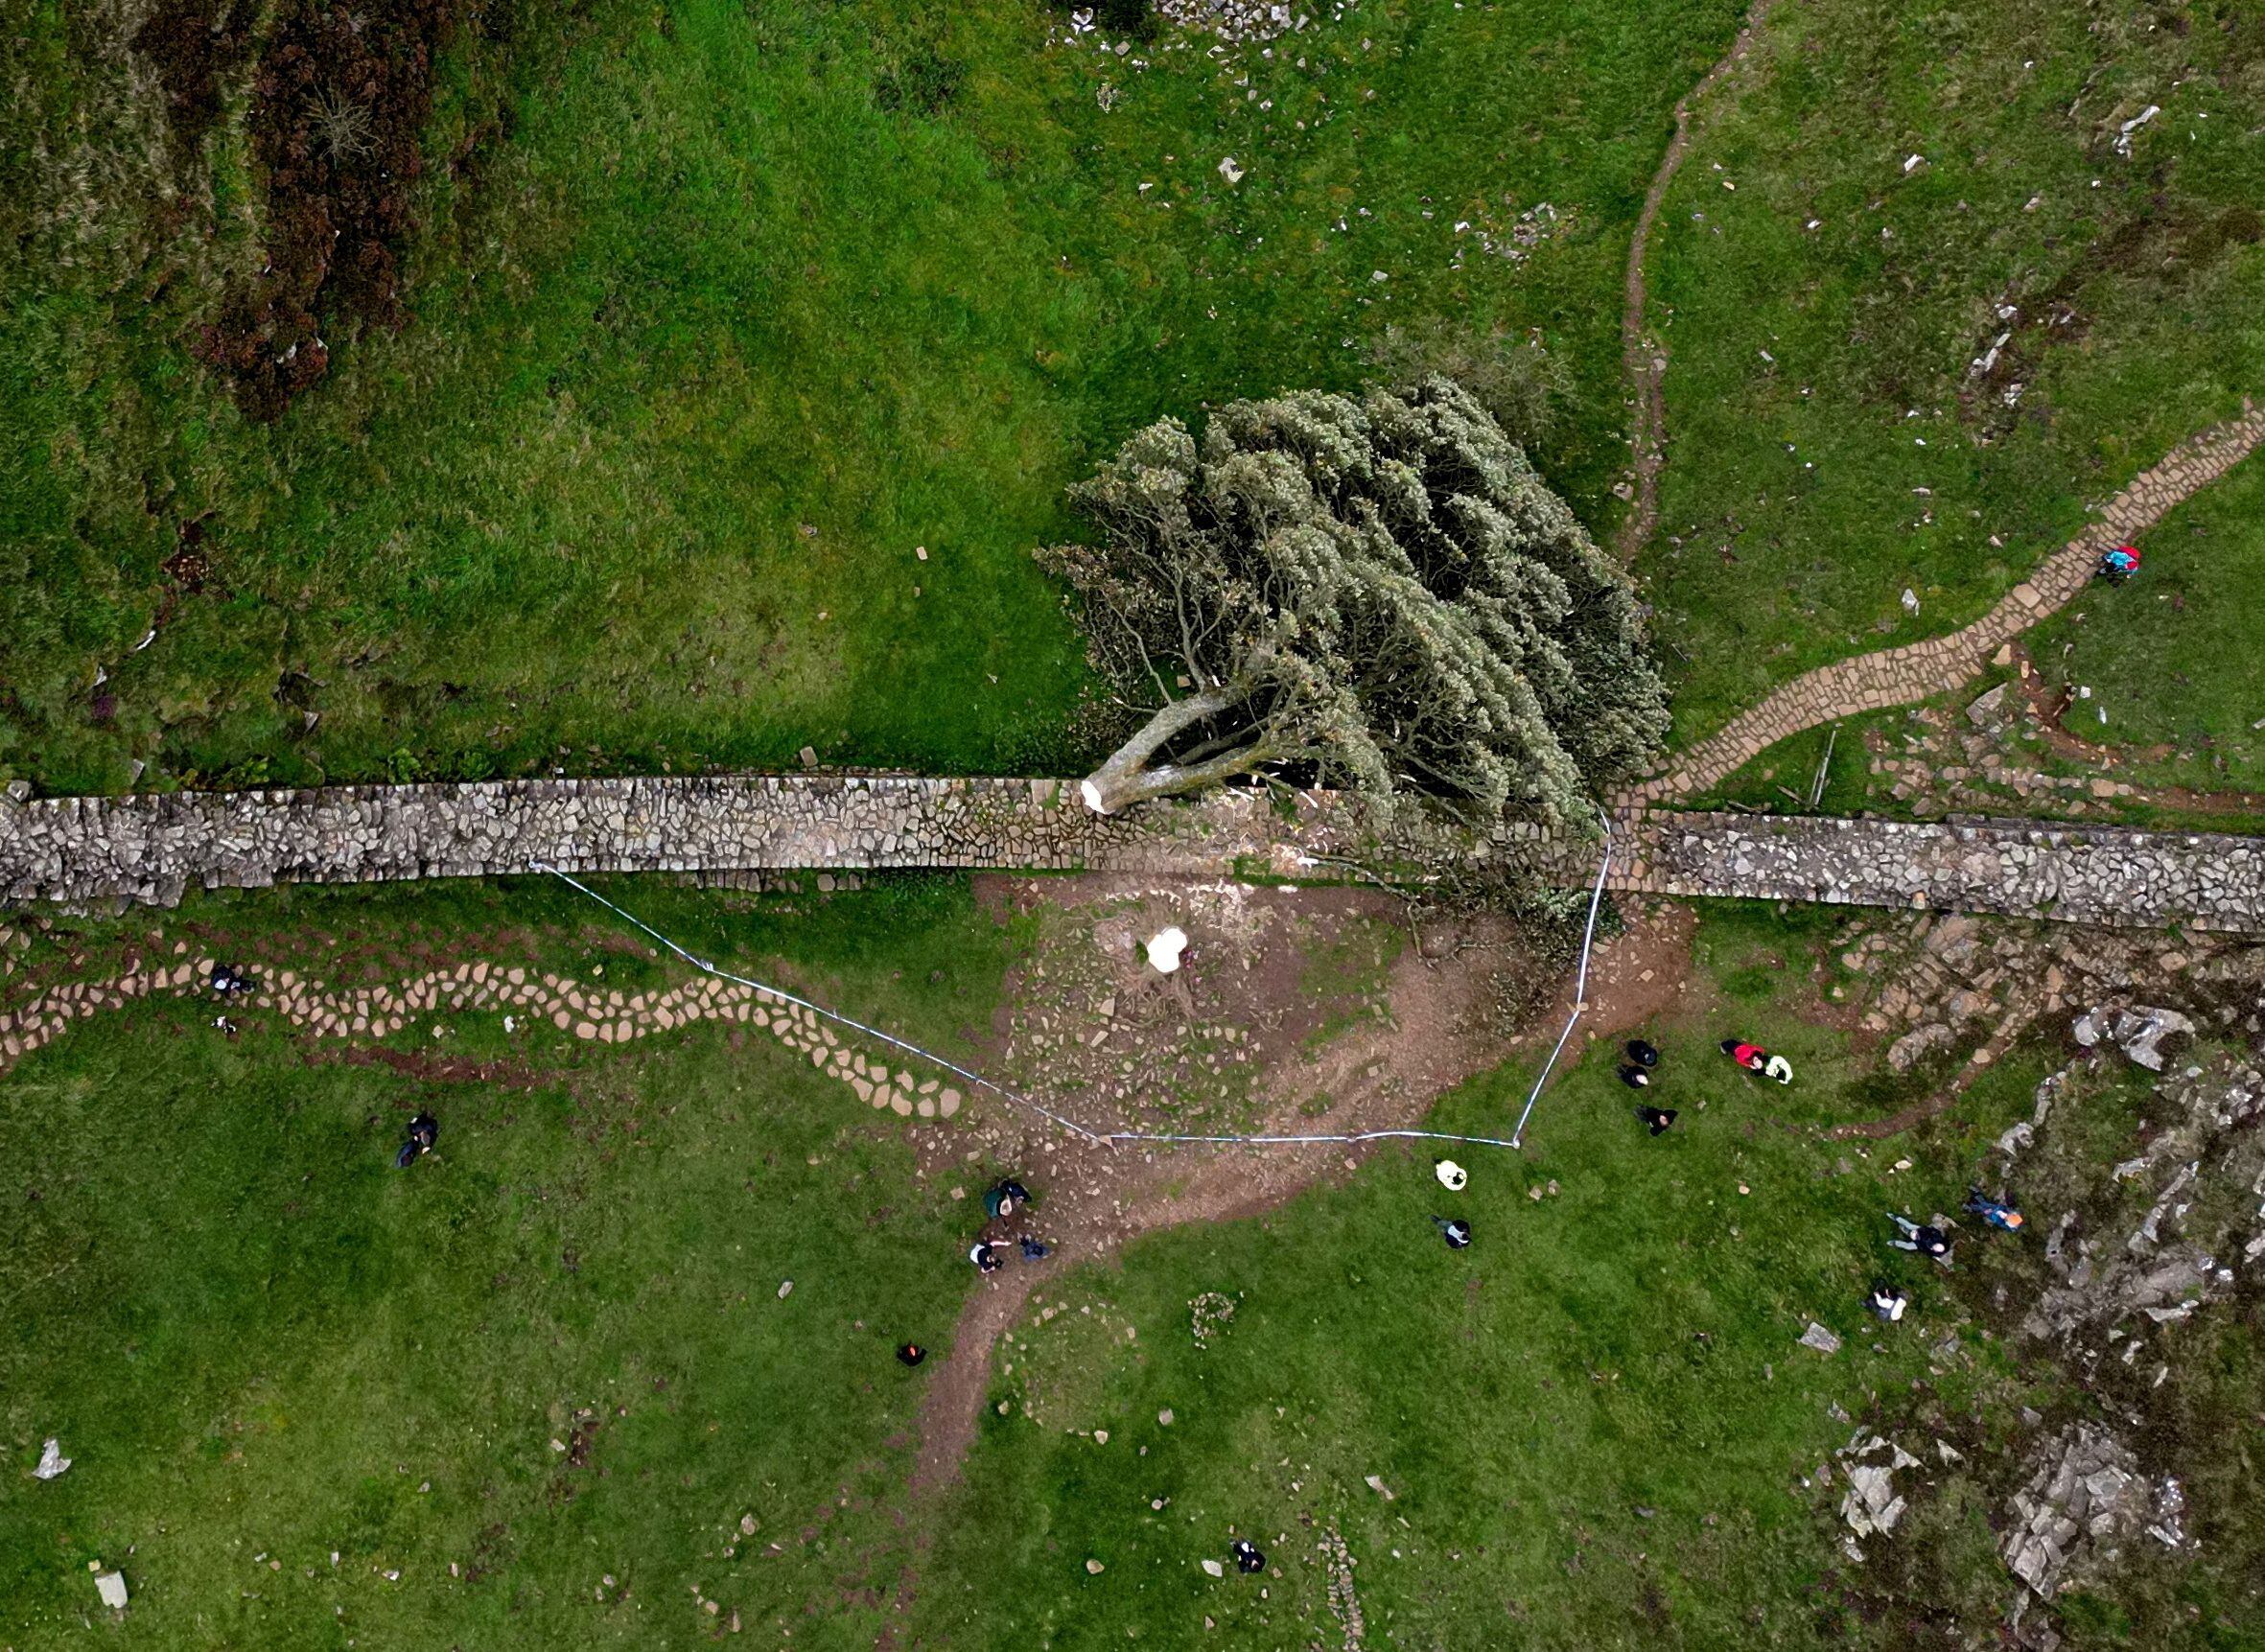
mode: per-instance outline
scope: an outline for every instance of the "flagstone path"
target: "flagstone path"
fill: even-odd
[[[1810,670],[1734,719],[1714,736],[1672,758],[1664,772],[1625,791],[1615,801],[1626,807],[1651,807],[1704,793],[1779,741],[1809,728],[1950,691],[1973,677],[1993,655],[2087,589],[2102,552],[2141,533],[2204,486],[2217,479],[2265,440],[2265,410],[2246,401],[2244,415],[2192,438],[2137,478],[2101,510],[2092,524],[2047,559],[2031,578],[2018,585],[1982,618],[1950,635],[1856,657]]]

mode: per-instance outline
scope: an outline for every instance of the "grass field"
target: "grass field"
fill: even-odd
[[[1061,491],[1139,423],[1239,394],[1357,380],[1362,347],[1392,320],[1539,330],[1576,385],[1548,454],[1557,477],[1595,515],[1618,465],[1617,283],[1627,232],[1676,98],[1729,36],[1732,0],[1509,11],[1372,3],[1223,62],[1177,36],[1107,57],[1039,5],[600,4],[570,12],[523,8],[508,44],[469,32],[444,60],[398,332],[336,327],[330,373],[272,426],[246,422],[188,348],[226,274],[258,264],[255,178],[227,120],[204,142],[211,168],[174,178],[150,100],[128,91],[135,58],[94,19],[27,5],[10,28],[33,46],[7,119],[19,151],[73,153],[74,165],[20,166],[19,246],[0,264],[0,406],[20,438],[0,460],[0,767],[60,790],[165,785],[789,762],[806,742],[829,758],[949,771],[1035,770],[1077,756],[1082,648],[1028,551],[1072,530]],[[210,570],[194,594],[161,570],[188,524]]]
[[[1654,318],[1670,351],[1661,535],[1643,559],[1677,692],[1675,740],[1688,744],[1803,668],[1965,624],[2083,524],[2082,507],[2265,384],[2265,26],[2253,9],[2227,3],[2079,11],[2033,0],[1985,8],[1823,0],[1775,12],[1744,93],[1704,129],[1666,203],[1653,263]],[[1973,368],[2007,334],[1986,372]]]
[[[759,1637],[822,1619],[842,1644],[871,1641],[891,1589],[918,1377],[889,1357],[899,1339],[946,1345],[964,1284],[953,1202],[917,1178],[906,1140],[770,1041],[710,1031],[623,1059],[480,1015],[456,1017],[446,1050],[521,1070],[524,1083],[446,1082],[309,1057],[272,1032],[223,1041],[194,1005],[165,1005],[94,1026],[0,1082],[0,1130],[28,1152],[0,1223],[0,1295],[18,1330],[0,1358],[0,1417],[12,1459],[58,1435],[75,1465],[51,1485],[16,1472],[0,1480],[0,1640],[22,1648],[75,1640],[93,1607],[87,1560],[126,1569],[137,1638],[172,1646],[692,1644],[736,1620]],[[814,917],[780,900],[736,915],[714,897],[640,894],[658,918],[723,952],[780,950],[811,986],[940,1043],[986,1019],[1010,938],[951,885],[911,885],[835,901]],[[334,923],[395,966],[465,930],[543,962],[639,984],[650,960],[542,886],[348,903],[323,896],[206,905],[192,931],[252,959],[287,919],[300,946]],[[442,1120],[438,1151],[405,1173],[389,1159],[417,1106]],[[82,938],[91,954],[128,938],[95,924]]]
[[[1264,1218],[1164,1234],[1049,1283],[1004,1345],[966,1484],[923,1509],[903,1491],[922,1382],[888,1358],[901,1337],[943,1347],[965,1292],[965,1207],[915,1170],[903,1136],[769,1044],[706,1029],[617,1051],[457,1015],[442,1049],[523,1070],[525,1084],[468,1083],[325,1060],[266,1030],[222,1041],[193,1006],[141,1006],[76,1032],[0,1085],[0,1128],[30,1144],[0,1223],[0,1303],[25,1331],[0,1357],[0,1419],[19,1473],[0,1479],[0,1639],[21,1649],[76,1643],[94,1613],[89,1559],[127,1571],[134,1634],[160,1645],[705,1643],[738,1623],[766,1643],[865,1648],[884,1625],[929,1645],[1339,1644],[1330,1587],[1349,1576],[1369,1644],[1963,1645],[1944,1625],[1996,1610],[1982,1511],[2000,1489],[1978,1458],[1910,1551],[1852,1569],[1816,1470],[1859,1423],[1951,1434],[1978,1452],[2025,1403],[2065,1416],[2078,1379],[1998,1338],[1992,1291],[2033,1289],[2034,1259],[1999,1258],[1971,1235],[1954,1277],[1885,1249],[1884,1209],[1948,1207],[2050,1056],[2021,1049],[1984,1075],[1955,1110],[1885,1148],[1817,1142],[1811,1127],[1902,1108],[1934,1080],[1883,1075],[1823,1017],[1843,916],[1730,905],[1706,911],[1687,1006],[1646,1031],[1669,1052],[1656,1097],[1683,1113],[1669,1136],[1648,1138],[1600,1048],[1546,1096],[1523,1157],[1468,1151],[1469,1190],[1442,1193],[1424,1154],[1396,1151]],[[903,883],[822,903],[638,888],[663,925],[726,956],[766,959],[825,997],[947,1045],[989,1018],[1003,967],[1030,939],[948,884]],[[329,952],[334,977],[445,959],[447,940],[641,987],[669,972],[542,885],[341,898],[280,891],[197,906],[172,932],[254,959]],[[2189,1463],[2214,1540],[2199,1571],[2147,1570],[2080,1604],[2081,1644],[2232,1644],[2259,1626],[2244,1585],[2239,1477]],[[2237,1321],[2194,1339],[2168,1414],[2219,1430],[2257,1401]],[[2118,1079],[2082,1104],[2078,1153],[2111,1163],[2148,1117],[2145,1088]],[[1434,1113],[1441,1128],[1494,1128],[1523,1089],[1516,1066],[1468,1084]],[[143,930],[110,921],[41,942],[23,966],[97,966]],[[1711,1046],[1730,1031],[1760,1037],[1796,1063],[1793,1088],[1747,1082]],[[1861,1289],[1882,1272],[1912,1286],[1915,1314],[1890,1334],[1863,1315]],[[442,1118],[440,1152],[403,1174],[386,1163],[411,1109]],[[1264,1580],[1205,1575],[1234,1535],[1254,1535],[1276,1570]],[[1426,1218],[1454,1209],[1476,1226],[1472,1249],[1446,1251]],[[52,1433],[76,1462],[50,1485],[23,1474]],[[1199,1347],[1190,1315],[1206,1291],[1232,1305]],[[1847,1338],[1830,1358],[1795,1343],[1811,1317]],[[2198,1449],[2175,1429],[2150,1450]]]
[[[2028,642],[2046,683],[2090,690],[2066,719],[2072,732],[2126,751],[2168,747],[2157,758],[2133,764],[2134,773],[2147,783],[2183,786],[2196,791],[2265,791],[2265,674],[2257,669],[2253,616],[2265,580],[2265,466],[2253,459],[2167,518],[2145,541],[2142,578],[2117,591],[2098,587],[2081,603],[2040,628]]]

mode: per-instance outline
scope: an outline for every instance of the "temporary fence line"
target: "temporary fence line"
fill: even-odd
[[[1039,1116],[1079,1139],[1097,1144],[1292,1146],[1316,1145],[1353,1145],[1388,1139],[1424,1140],[1515,1149],[1542,1082],[1538,1079],[1511,1139],[1431,1130],[1399,1128],[1338,1134],[1201,1134],[1089,1128],[1040,1103],[944,1056],[776,986],[730,971],[697,955],[635,915],[558,868],[536,860],[531,869],[553,876],[630,924],[701,972],[797,1007],[926,1061],[1008,1103]],[[1591,898],[1574,1012],[1541,1074],[1545,1081],[1583,1007],[1589,954],[1610,858],[1609,827],[1606,850]]]
[[[1535,1081],[1508,1145],[1514,1149],[1522,1147],[1523,1131],[1555,1062],[1571,1034],[1586,1009],[1586,987],[1595,930],[1612,856],[1613,843],[1609,820],[1599,810],[1605,845],[1588,910],[1572,1011],[1549,1058]]]

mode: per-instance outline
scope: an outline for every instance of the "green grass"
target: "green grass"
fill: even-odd
[[[2253,208],[2265,196],[2265,31],[2253,10],[2220,0],[2175,9],[2074,10],[2037,0],[1989,7],[1823,0],[1775,11],[1745,94],[1706,127],[1667,199],[1652,266],[1655,319],[1670,351],[1661,535],[1642,559],[1676,680],[1675,741],[1689,744],[1804,668],[1969,622],[2084,524],[2083,509],[2265,383],[2265,252]],[[2004,372],[1970,383],[1969,365],[2010,325]],[[2113,151],[2118,128],[2152,103],[2163,112],[2133,134],[2129,159]],[[2002,401],[2009,376],[2025,386],[2014,407]],[[1906,588],[1922,602],[1914,618],[1899,603]],[[2020,307],[2019,325],[1998,318],[1999,302]]]
[[[95,1018],[0,1084],[0,1133],[24,1146],[0,1218],[0,1304],[20,1333],[0,1355],[0,1433],[20,1471],[54,1433],[76,1463],[55,1483],[0,1476],[0,1640],[23,1649],[78,1642],[95,1613],[87,1560],[124,1567],[135,1636],[159,1646],[702,1644],[738,1620],[766,1645],[870,1646],[884,1624],[931,1645],[1335,1644],[1321,1534],[1343,1536],[1371,1645],[1940,1645],[1946,1616],[1981,1623],[2003,1590],[1985,1519],[2028,1437],[2017,1411],[2083,1406],[2081,1374],[2013,1347],[1994,1291],[2033,1290],[2037,1259],[1970,1234],[1950,1277],[1887,1249],[1883,1208],[1948,1209],[2058,1052],[2020,1048],[1986,1071],[1956,1107],[1894,1144],[1822,1143],[1816,1127],[1890,1112],[1918,1097],[1818,1017],[1843,917],[1812,909],[1714,904],[1703,911],[1693,991],[1646,1034],[1668,1052],[1654,1095],[1683,1118],[1653,1141],[1595,1047],[1542,1100],[1524,1156],[1464,1149],[1471,1187],[1444,1194],[1423,1151],[1395,1148],[1267,1217],[1164,1234],[1039,1288],[1062,1316],[1003,1343],[965,1485],[922,1514],[904,1500],[918,1378],[888,1359],[903,1336],[943,1346],[969,1284],[956,1239],[966,1220],[896,1132],[769,1044],[710,1029],[614,1052],[453,1014],[448,1052],[512,1057],[533,1070],[528,1089],[445,1082],[323,1061],[258,1027],[225,1042],[192,1005],[152,1004]],[[986,1024],[1022,929],[995,924],[957,884],[907,880],[850,896],[743,900],[640,882],[632,903],[698,947],[787,972],[843,1004],[942,1041]],[[456,948],[645,985],[668,969],[551,884],[341,895],[279,890],[196,903],[166,934],[347,978]],[[2145,1557],[2065,1615],[2079,1645],[2204,1643],[2255,1625],[2243,1475],[2218,1447],[2256,1412],[2252,1315],[2192,1337],[2148,1444],[2187,1477],[2209,1563],[2177,1571]],[[1807,1483],[1855,1421],[1957,1439],[1969,1461],[1918,1505],[1910,1544],[1854,1571],[1839,1551],[1836,1489]],[[2083,1198],[2151,1114],[2142,1082],[2115,1070],[2068,1099],[2023,1191],[2036,1213]],[[22,968],[95,970],[150,937],[146,920],[77,920],[42,937]],[[1434,1110],[1437,1128],[1496,1132],[1524,1096],[1523,1063],[1479,1078]],[[1795,1062],[1791,1088],[1751,1081],[1713,1048],[1732,1032],[1759,1038]],[[1913,1286],[1917,1312],[1891,1334],[1863,1315],[1862,1286],[1882,1272]],[[416,1105],[442,1117],[441,1152],[405,1174],[386,1160]],[[1253,1534],[1278,1569],[1264,1583],[1199,1569]],[[1206,1349],[1190,1337],[1191,1301],[1216,1291],[1235,1308]],[[1426,1219],[1452,1210],[1475,1223],[1475,1247],[1449,1253]],[[1794,1343],[1812,1316],[1848,1338],[1832,1358]]]
[[[274,427],[247,427],[184,347],[223,270],[259,262],[237,210],[248,183],[239,143],[217,136],[217,219],[192,192],[186,230],[163,229],[143,205],[165,182],[132,173],[151,110],[61,45],[67,18],[33,8],[12,27],[52,68],[11,118],[25,146],[78,130],[127,186],[26,168],[35,201],[86,233],[33,232],[0,271],[0,404],[21,437],[1,459],[0,767],[59,789],[149,785],[784,763],[806,742],[831,759],[959,772],[1031,769],[1076,760],[1083,649],[1029,550],[1074,530],[1062,491],[1142,421],[1286,385],[1347,385],[1384,325],[1439,314],[1544,336],[1577,387],[1545,459],[1592,517],[1607,513],[1618,443],[1617,282],[1628,226],[1666,133],[1668,108],[1729,36],[1733,0],[1509,10],[1374,4],[1224,73],[1198,49],[1156,53],[1152,68],[1045,41],[1061,15],[1027,0],[972,8],[682,0],[659,9],[606,0],[583,12],[525,12],[508,49],[481,39],[455,49],[428,151],[444,157],[500,120],[470,166],[432,168],[399,334],[336,335],[332,374]],[[139,655],[180,523],[201,522],[215,576]],[[1523,265],[1476,249],[1545,201],[1567,217]],[[933,84],[936,62],[965,71],[933,116],[876,96],[876,85]],[[100,666],[116,708],[98,723],[89,693]]]
[[[1702,991],[1688,1012],[1646,1031],[1669,1053],[1655,1096],[1683,1111],[1674,1132],[1653,1141],[1634,1119],[1607,1051],[1595,1051],[1542,1101],[1524,1158],[1468,1149],[1469,1190],[1449,1197],[1432,1180],[1430,1152],[1388,1151],[1344,1188],[1310,1194],[1273,1217],[1145,1241],[1115,1272],[1083,1274],[1046,1295],[1070,1315],[1007,1349],[964,1502],[938,1547],[942,1570],[972,1587],[922,1591],[926,1627],[951,1646],[1337,1643],[1317,1537],[1334,1525],[1349,1544],[1372,1645],[1809,1645],[1867,1633],[1842,1607],[1827,1492],[1801,1490],[1800,1477],[1849,1437],[1833,1408],[1859,1416],[1927,1370],[1926,1344],[1957,1327],[1935,1278],[1884,1248],[1883,1205],[1956,1200],[1956,1165],[1882,1180],[1886,1158],[1809,1140],[1809,1127],[1870,1114],[1876,1104],[1842,1038],[1795,1014],[1803,968],[1832,921],[1791,923],[1764,907],[1709,913],[1702,959],[1740,1004]],[[1516,1109],[1528,1074],[1514,1066],[1466,1086],[1434,1114],[1438,1128],[1494,1130]],[[1877,1271],[1911,1275],[1920,1314],[1875,1352],[1861,1290]],[[1732,1031],[1758,1036],[1794,1060],[1793,1088],[1749,1082],[1713,1046]],[[1280,1571],[1263,1597],[1254,1581],[1202,1572],[1235,1534],[1253,1534]],[[1235,1316],[1206,1350],[1192,1341],[1190,1302],[1209,1291],[1234,1299]],[[1986,1349],[1971,1371],[1933,1384],[1932,1405],[1957,1410],[1998,1367]],[[1474,1247],[1448,1252],[1426,1218],[1452,1210],[1474,1222]],[[1795,1342],[1812,1316],[1850,1339],[1829,1360]],[[2036,1076],[2009,1069],[1984,1084],[2011,1092]]]
[[[2118,590],[2096,587],[2069,610],[2040,627],[2029,643],[2047,685],[2087,686],[2090,696],[2074,702],[2064,722],[2078,736],[2124,749],[2170,747],[2159,760],[2134,762],[2124,777],[2141,784],[2181,785],[2199,792],[2265,791],[2264,685],[2256,666],[2253,612],[2265,579],[2265,465],[2253,458],[2170,516],[2144,541],[2141,577]]]
[[[796,1624],[806,1610],[879,1621],[843,1591],[886,1591],[887,1505],[899,1499],[907,1457],[879,1444],[907,1425],[918,1391],[887,1357],[893,1338],[946,1339],[960,1283],[945,1201],[912,1188],[909,1152],[782,1054],[734,1055],[719,1035],[664,1057],[550,1079],[528,1095],[430,1086],[357,1068],[304,1068],[268,1037],[231,1047],[151,1024],[92,1033],[8,1083],[10,1138],[46,1142],[9,1212],[7,1293],[21,1317],[5,1364],[12,1456],[56,1433],[76,1461],[52,1486],[12,1476],[0,1496],[0,1567],[11,1644],[62,1644],[93,1604],[86,1560],[126,1569],[137,1635],[164,1644],[303,1645],[498,1639],[688,1645],[712,1627],[689,1594],[694,1585],[748,1618]],[[409,1109],[422,1104],[443,1118],[442,1151],[408,1175],[388,1163]],[[597,1430],[584,1469],[555,1452],[587,1408]]]

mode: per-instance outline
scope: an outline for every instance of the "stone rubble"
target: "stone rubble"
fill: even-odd
[[[1847,1486],[1840,1508],[1841,1517],[1857,1537],[1889,1534],[1907,1508],[1906,1499],[1895,1490],[1892,1475],[1901,1470],[1918,1467],[1921,1461],[1892,1441],[1868,1430],[1859,1429],[1835,1454],[1842,1465],[1841,1475]]]
[[[2022,1324],[2027,1336],[2074,1341],[2100,1331],[2114,1353],[2088,1349],[2088,1357],[2136,1361],[2147,1330],[2181,1320],[2234,1291],[2244,1270],[2253,1272],[2265,1250],[2265,1137],[2255,1125],[2265,1106],[2265,1075],[2249,1065],[2222,1062],[2186,1070],[2158,1091],[2172,1112],[2138,1156],[2113,1167],[2110,1185],[2140,1181],[2153,1198],[2128,1233],[2085,1234],[2075,1211],[2061,1219],[2047,1236],[2044,1255],[2059,1281],[2040,1293]],[[2037,1117],[2008,1132],[1999,1145],[2024,1145],[2042,1126],[2051,1099],[2041,1091]]]
[[[2185,1501],[2175,1478],[2149,1479],[2129,1447],[2109,1431],[2091,1423],[2082,1423],[2047,1441],[2026,1484],[2012,1495],[2001,1552],[2009,1569],[2039,1597],[2046,1600],[2117,1560],[2124,1545],[2143,1532],[2175,1550],[2185,1541],[2180,1523]]]
[[[950,1119],[960,1111],[964,1098],[949,1073],[910,1064],[893,1048],[882,1062],[854,1048],[815,1013],[766,990],[701,975],[673,988],[628,993],[568,978],[483,962],[462,963],[390,985],[330,987],[287,968],[260,980],[251,993],[230,1000],[231,1014],[270,1012],[305,1036],[354,1041],[390,1036],[430,1022],[437,1035],[445,1013],[508,1013],[517,1021],[542,1020],[581,1041],[619,1045],[704,1020],[731,1022],[769,1033],[873,1108],[906,1118]],[[152,996],[209,997],[210,957],[176,954],[172,963],[139,963],[117,979],[63,984],[0,1013],[0,1073],[60,1035],[78,1019]]]

